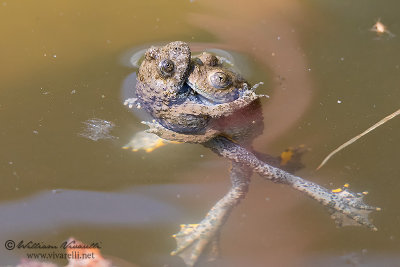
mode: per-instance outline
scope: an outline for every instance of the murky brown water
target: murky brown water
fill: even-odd
[[[120,102],[121,83],[132,70],[120,62],[129,49],[176,40],[187,41],[198,47],[216,47],[238,52],[256,66],[254,73],[245,75],[252,82],[265,81],[264,91],[272,96],[264,102],[266,133],[255,141],[255,147],[260,151],[276,154],[291,145],[305,144],[313,150],[303,158],[307,167],[298,174],[329,187],[336,187],[349,182],[355,191],[368,190],[367,202],[382,207],[383,211],[372,215],[379,232],[372,232],[363,228],[336,228],[326,211],[314,202],[286,187],[265,182],[255,176],[247,198],[233,213],[222,233],[221,243],[222,255],[218,262],[198,264],[207,266],[400,266],[400,181],[399,151],[400,119],[396,118],[341,152],[317,173],[313,170],[331,150],[399,108],[400,42],[399,2],[395,1],[228,1],[184,0],[180,1],[4,1],[0,3],[1,59],[0,120],[1,149],[0,244],[8,240],[31,240],[58,244],[72,235],[85,242],[101,242],[102,252],[120,266],[184,266],[179,258],[168,256],[176,245],[170,235],[177,232],[179,223],[197,223],[212,205],[229,188],[228,173],[229,163],[199,145],[169,145],[149,154],[120,149],[134,133],[145,128]],[[79,136],[85,121],[95,117],[117,125],[110,134],[118,138],[95,141]],[[0,265],[15,264],[27,253],[23,250],[9,251],[0,247]],[[385,35],[379,39],[369,30],[379,17],[397,37],[391,38]]]

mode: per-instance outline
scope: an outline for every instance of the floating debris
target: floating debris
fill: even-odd
[[[360,134],[354,137],[348,141],[341,145],[333,151],[327,156],[325,158],[322,162],[316,169],[317,170],[318,170],[324,165],[325,165],[328,160],[335,154],[346,147],[354,142],[371,131],[378,127],[397,116],[400,115],[400,109],[387,116]]]
[[[385,25],[379,19],[372,27],[370,30],[377,33],[378,37],[383,36],[381,35],[387,34],[389,38],[395,37],[395,35],[389,31]]]
[[[110,134],[111,130],[115,127],[114,123],[110,121],[104,120],[97,118],[93,118],[86,121],[82,122],[84,126],[83,129],[78,135],[79,136],[90,139],[90,140],[97,141],[103,139],[116,139],[118,138]]]

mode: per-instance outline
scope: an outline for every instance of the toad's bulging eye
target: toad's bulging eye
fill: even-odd
[[[228,74],[218,71],[220,72],[216,72],[209,76],[209,79],[211,84],[214,88],[221,89],[225,89],[231,85],[231,80]]]
[[[159,69],[161,73],[164,77],[169,77],[173,74],[174,70],[174,65],[173,61],[172,61],[168,59],[163,59],[159,64]]]

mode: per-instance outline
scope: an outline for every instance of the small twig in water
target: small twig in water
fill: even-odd
[[[392,119],[398,115],[400,114],[400,109],[384,118],[366,130],[360,134],[354,137],[348,141],[341,145],[329,154],[316,169],[317,170],[318,170],[335,154],[346,147],[354,142],[366,134],[385,123],[386,122]]]

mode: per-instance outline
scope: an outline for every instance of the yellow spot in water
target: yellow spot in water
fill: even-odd
[[[348,188],[349,186],[349,184],[347,183],[343,185],[345,186],[343,187]]]
[[[291,159],[292,158],[294,153],[293,154],[293,150],[294,149],[290,148],[286,150],[281,153],[280,158],[281,156],[281,160],[280,164],[281,166],[285,166]]]
[[[342,189],[340,188],[336,188],[338,189],[333,189],[332,191],[333,193],[337,193],[342,192]]]

